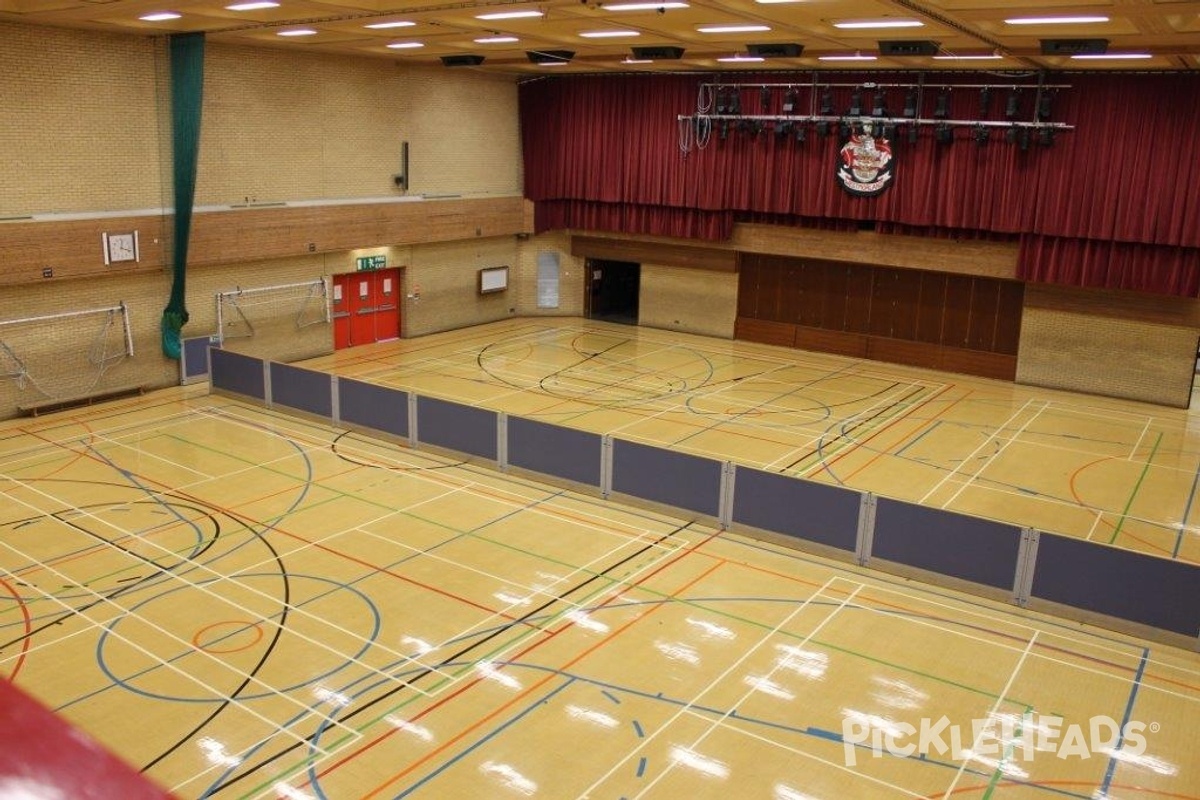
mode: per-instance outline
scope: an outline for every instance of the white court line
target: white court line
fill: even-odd
[[[639,744],[596,780],[579,795],[579,799],[586,798],[603,783],[668,728],[759,648],[768,641],[790,622],[834,582],[840,578],[834,574],[754,645],[703,688],[684,706],[652,733],[640,740]],[[830,613],[825,622],[845,605],[845,601]],[[863,587],[860,583],[852,594],[847,597],[847,600]]]
[[[1098,526],[1102,519],[1104,512],[1099,510],[1095,510],[1096,517],[1084,538],[1088,541],[1091,541]]]
[[[1146,422],[1142,430],[1134,444],[1129,455],[1126,460],[1132,461],[1142,441],[1149,429],[1153,418],[1147,418]]]
[[[53,594],[42,592],[44,598],[58,604],[73,615],[81,617],[96,627],[105,627],[110,636],[121,641],[150,659],[198,686],[213,698],[220,698],[267,724],[269,728],[302,742],[306,740],[288,728],[282,728],[274,721],[254,710],[243,702],[231,697],[180,668],[170,661],[164,661],[128,636],[117,632],[110,626],[93,620]],[[221,660],[201,648],[192,648],[189,643],[186,648],[190,652],[198,653],[233,674],[242,677],[288,703],[300,707],[308,715],[320,712],[311,707]],[[103,606],[115,608],[122,617],[131,617],[162,634],[166,638],[181,642],[183,640],[156,624],[143,617],[136,615],[116,602],[84,586],[79,587],[92,594]],[[45,568],[65,581],[70,582],[70,577],[50,567]],[[4,542],[0,542],[0,546],[22,555],[26,555]],[[340,726],[352,736],[361,736],[354,729]]]
[[[1023,413],[1028,406],[1033,402],[1033,397],[1019,408],[1007,419],[997,427],[996,431],[989,436],[969,454],[965,457],[955,469],[949,472],[928,491],[917,503],[921,505],[926,505],[929,498],[957,473],[964,465],[976,455]]]
[[[993,454],[985,458],[983,462],[967,480],[963,482],[950,498],[941,505],[943,509],[947,508],[958,499],[961,494],[978,479],[990,465],[996,462],[1008,447],[1019,439],[1024,432],[1041,414],[1046,408],[1042,406],[1018,429],[1012,437],[1005,440]],[[968,460],[964,460],[956,469],[960,468]],[[996,437],[989,437],[997,441],[1001,440]]]
[[[1038,632],[1035,632],[1028,642],[1009,677],[1007,682],[987,715],[987,719],[993,719],[1004,699],[1009,693],[1038,636]],[[963,761],[954,778],[943,795],[943,800],[949,800],[966,769],[971,759],[969,754]],[[976,752],[980,741],[987,732],[986,726],[981,726],[972,741],[971,752]]]
[[[913,798],[923,800],[928,796],[919,794],[900,786],[875,777],[860,769],[848,767],[844,764],[825,759],[796,747],[791,746],[741,727],[726,720],[719,720],[718,723],[723,731],[737,734],[793,755],[802,757],[826,767],[850,774],[854,777]],[[702,714],[693,710],[688,715],[707,722],[711,722],[711,715]]]
[[[687,750],[694,750],[729,718],[750,697],[758,690],[750,687],[722,716],[717,719],[688,746]],[[845,607],[864,586],[860,583],[854,590],[798,643],[794,646],[801,648],[815,636]],[[799,612],[800,607],[770,633],[759,640],[718,678],[718,681],[729,675],[732,671],[753,654]],[[680,763],[672,759],[664,770],[660,772],[635,796],[635,800],[644,796]],[[692,705],[716,684],[713,683],[685,707],[682,711],[690,711]],[[782,667],[781,659],[766,674],[767,681]],[[678,714],[661,726],[653,735],[657,734],[671,725],[679,716]]]

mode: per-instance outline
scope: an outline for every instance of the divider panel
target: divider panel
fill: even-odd
[[[861,493],[840,487],[804,481],[775,473],[737,466],[733,502],[733,522],[743,524],[855,553],[861,500]]]
[[[273,403],[332,419],[332,377],[329,373],[317,372],[277,362],[270,362],[270,378]]]
[[[1200,635],[1200,566],[1086,541],[1042,532],[1039,542],[1032,585],[1032,596],[1038,598],[1194,637]]]
[[[557,426],[513,416],[507,418],[508,436],[508,464],[521,468],[598,487],[601,481],[601,435]]]
[[[613,439],[613,491],[702,513],[714,517],[719,516],[720,502],[722,462],[618,439]]]
[[[1021,529],[1012,525],[884,498],[878,498],[871,556],[965,580],[1011,591],[1016,578]]]
[[[257,358],[213,347],[210,351],[211,367],[211,387],[266,401],[266,388],[263,361]]]
[[[420,442],[490,459],[497,460],[497,416],[496,412],[442,400],[417,396],[418,437]]]
[[[357,425],[402,437],[409,436],[408,415],[408,392],[342,377],[338,381],[339,421],[343,423]]]
[[[186,384],[207,378],[209,372],[208,351],[213,342],[210,336],[186,338],[182,340],[180,363],[181,369],[181,384]]]

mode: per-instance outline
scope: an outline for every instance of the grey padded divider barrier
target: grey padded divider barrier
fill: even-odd
[[[208,351],[213,342],[210,336],[184,338],[182,343],[180,363],[181,373],[181,383],[185,384],[206,378],[209,373]]]
[[[259,399],[266,401],[266,387],[263,360],[214,347],[210,349],[211,369],[211,387]]]
[[[1194,637],[1200,634],[1200,566],[1062,536],[1041,532],[1032,584],[1032,597],[1038,598]]]
[[[835,486],[804,481],[787,476],[739,466],[734,494],[732,519],[734,523],[743,524],[855,553],[858,532],[861,497],[859,492]]]
[[[273,403],[332,419],[333,406],[332,397],[332,382],[330,374],[308,370],[277,362],[270,362],[270,381]]]
[[[494,460],[498,458],[497,447],[497,412],[441,400],[417,396],[417,416],[419,424],[419,441],[425,443]]]
[[[342,377],[338,381],[339,418],[342,423],[356,425],[401,437],[407,437],[409,433],[408,416],[408,392]]]
[[[961,579],[1012,591],[1016,576],[1022,529],[1015,526],[884,498],[878,498],[871,556]]]
[[[714,517],[719,516],[723,462],[614,438],[612,491],[699,512]]]
[[[597,487],[601,486],[601,435],[557,426],[509,415],[507,422],[508,428],[508,463],[513,466]]]

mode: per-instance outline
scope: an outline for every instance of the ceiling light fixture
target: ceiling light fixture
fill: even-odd
[[[543,17],[543,11],[533,9],[525,10],[498,12],[476,15],[476,19],[487,20],[500,20]]]
[[[142,21],[153,22],[172,20],[181,18],[181,14],[174,12],[165,11],[163,12],[158,12],[150,13],[140,16],[138,19]]]
[[[935,60],[1002,60],[1004,56],[994,53],[986,54],[946,54],[936,55],[932,57]]]
[[[640,35],[640,32],[631,30],[602,30],[598,31],[590,31],[580,32],[578,35],[583,38],[606,38],[635,37]]]
[[[1113,59],[1119,60],[1126,59],[1146,59],[1153,58],[1153,54],[1144,52],[1127,52],[1125,53],[1083,54],[1073,55],[1070,59],[1077,60],[1090,60]]]
[[[279,7],[279,3],[272,0],[253,0],[250,2],[244,2],[225,6],[226,10],[237,11],[249,11],[266,9]]]
[[[605,11],[655,11],[673,9],[681,9],[690,7],[688,3],[675,0],[670,0],[667,2],[632,2],[612,4],[602,4],[601,9]]]
[[[832,23],[835,28],[844,29],[883,29],[904,28],[923,27],[924,23],[918,20],[906,19],[896,19],[888,20],[846,20]]]
[[[383,22],[367,24],[363,27],[370,29],[387,29],[407,27],[411,27],[416,25],[416,23],[412,21],[391,21],[389,22]]]
[[[642,64],[646,64],[653,63],[653,59],[637,59],[630,57],[628,57],[619,63],[630,65]]]
[[[1005,23],[1011,25],[1067,24],[1089,24],[1106,23],[1110,21],[1109,16],[1062,16],[1040,17],[1019,17],[1006,19]]]
[[[771,30],[769,26],[756,24],[722,24],[718,25],[709,25],[699,26],[695,29],[701,33],[711,34],[732,33],[757,32],[762,32]]]
[[[297,37],[315,35],[318,31],[311,29],[291,29],[277,32],[277,36],[290,37]]]
[[[760,62],[765,61],[763,57],[740,55],[735,55],[731,56],[718,58],[717,61],[727,63],[739,63]]]
[[[518,37],[508,36],[492,36],[488,37],[478,38],[473,40],[475,43],[482,44],[514,43],[519,41]]]
[[[414,42],[410,41],[408,42],[401,42],[391,43],[385,46],[390,49],[412,49],[424,47],[424,44],[420,42]]]
[[[878,56],[872,55],[855,54],[853,55],[833,55],[819,56],[817,60],[834,62],[843,61],[876,61]]]

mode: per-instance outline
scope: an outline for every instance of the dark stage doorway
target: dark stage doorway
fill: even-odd
[[[600,259],[587,259],[586,266],[589,275],[587,294],[585,300],[586,314],[589,319],[636,325],[638,321],[638,308],[640,281],[640,264]]]

